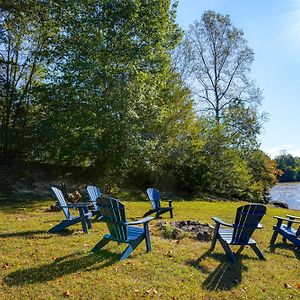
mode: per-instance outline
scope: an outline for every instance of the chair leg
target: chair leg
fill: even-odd
[[[88,212],[88,207],[85,207],[84,209],[85,219],[88,229],[91,229],[92,227],[92,225],[89,217],[86,215],[89,211]]]
[[[170,218],[173,218],[173,213],[172,202],[169,202],[170,214]]]
[[[133,244],[129,244],[128,246],[122,254],[120,258],[120,261],[125,259],[128,258],[128,257],[133,251],[136,247],[135,248]]]
[[[250,245],[252,249],[261,260],[266,260],[262,252],[258,246],[256,245],[258,244],[252,244]]]
[[[270,242],[270,247],[274,246],[274,244],[277,238],[279,232],[275,229],[271,239]]]
[[[58,224],[51,228],[48,232],[51,233],[56,233],[70,226],[79,222],[80,222],[80,221],[79,217],[78,219],[73,219],[69,220],[67,219],[62,221]]]
[[[101,249],[102,248],[107,244],[111,241],[110,240],[106,238],[101,239],[94,247],[93,247],[91,251],[93,252],[97,252],[96,251]]]
[[[151,246],[150,235],[149,229],[149,225],[148,223],[144,223],[145,239],[147,252],[150,252],[152,248]]]
[[[84,209],[83,208],[79,208],[80,217],[81,217],[82,228],[84,233],[88,233],[88,230],[85,217],[84,213]]]
[[[125,259],[129,257],[129,256],[137,247],[142,241],[143,239],[143,237],[140,238],[129,243],[128,247],[125,250],[122,254],[120,258],[120,261]]]
[[[245,247],[243,244],[238,250],[236,253],[236,254],[240,254],[244,249]]]
[[[220,226],[220,224],[216,224],[216,225],[212,241],[210,249],[211,253],[214,249],[216,244],[219,228]]]
[[[85,217],[86,223],[89,230],[90,228],[91,230],[92,226],[90,219],[87,217]]]
[[[227,243],[228,242],[225,242],[221,237],[219,240],[224,250],[225,251],[228,258],[232,263],[235,263],[236,261],[235,255],[233,253],[231,249]]]

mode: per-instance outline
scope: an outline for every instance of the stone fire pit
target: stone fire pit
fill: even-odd
[[[214,230],[213,226],[207,223],[201,223],[197,221],[189,220],[185,221],[177,221],[173,222],[161,221],[157,223],[157,225],[163,233],[164,237],[168,238],[177,239],[181,239],[185,237],[190,237],[196,239],[200,241],[208,241],[212,240]]]

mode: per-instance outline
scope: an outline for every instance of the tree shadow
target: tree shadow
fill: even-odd
[[[41,202],[43,204],[49,201],[49,196],[47,197],[40,197],[42,196],[35,193],[8,193],[4,195],[0,193],[0,211],[7,213],[15,212],[19,210],[29,209],[33,209],[41,206]]]
[[[189,261],[187,263],[204,273],[209,273],[209,275],[202,284],[202,288],[211,291],[226,291],[238,286],[242,281],[242,271],[247,271],[248,269],[242,262],[242,258],[251,258],[246,255],[239,255],[235,264],[228,261],[225,254],[218,254],[212,253],[208,250],[202,255],[198,259]],[[201,263],[206,257],[210,257],[220,261],[222,262],[211,272],[206,267],[201,265]]]
[[[4,233],[0,233],[0,238],[15,238],[13,237],[27,238],[31,239],[42,234],[43,234],[47,233],[43,230],[35,230],[31,231],[27,231],[15,232]]]
[[[92,253],[84,254],[86,253],[76,252],[66,256],[56,258],[54,261],[48,264],[44,264],[37,267],[33,267],[25,269],[21,269],[13,272],[7,275],[2,281],[9,286],[20,286],[30,284],[40,283],[50,281],[63,276],[80,271],[84,271],[97,270],[102,269],[111,265],[119,259],[119,255],[102,249],[101,253],[96,254]],[[95,266],[93,265],[98,264]]]
[[[0,238],[12,238],[16,237],[32,239],[38,239],[36,238],[43,239],[48,239],[52,237],[54,235],[44,230],[33,230],[31,231],[26,231],[14,232],[4,233],[0,233]],[[66,236],[75,234],[74,233],[74,230],[65,229],[61,231],[56,233],[56,235]]]
[[[270,248],[270,253],[275,253],[276,248],[278,248],[292,251],[297,259],[300,260],[300,248],[295,246],[294,244],[286,242],[278,242],[268,248]],[[285,255],[285,256],[293,258],[294,256],[290,255],[282,254],[280,255]]]

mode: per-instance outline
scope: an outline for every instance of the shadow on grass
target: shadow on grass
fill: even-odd
[[[270,246],[270,251],[271,253],[275,253],[276,248],[282,249],[289,250],[293,252],[294,252],[295,256],[299,261],[300,259],[300,248],[298,247],[297,247],[291,243],[285,242],[280,242],[276,243],[272,246]],[[293,258],[293,256],[292,255],[280,254],[285,256]],[[279,254],[280,252],[276,253]]]
[[[242,281],[242,271],[246,271],[249,269],[242,264],[241,258],[251,258],[246,255],[239,255],[235,264],[230,263],[227,259],[225,254],[218,254],[212,253],[208,250],[196,260],[188,261],[188,265],[189,264],[204,273],[209,273],[208,277],[205,280],[202,284],[202,288],[211,291],[215,291],[220,290],[218,291],[230,290],[235,287],[237,287]],[[222,262],[210,273],[206,267],[201,265],[201,261],[203,261],[207,257],[211,257]]]
[[[4,233],[0,233],[0,238],[12,238],[17,237],[22,238],[35,239],[39,238],[43,239],[47,239],[52,237],[53,235],[44,230],[34,230],[30,231],[26,231],[14,232]],[[75,233],[73,232],[75,231],[66,229],[67,230],[63,230],[55,234],[58,235],[65,236],[72,235]]]
[[[35,193],[7,193],[5,194],[1,193],[0,196],[0,209],[1,211],[11,213],[21,209],[28,209],[39,208],[40,204],[49,201],[49,197],[46,198],[39,195]]]
[[[95,253],[89,253],[87,254],[78,252],[65,256],[56,258],[53,262],[35,267],[28,268],[15,271],[9,274],[3,279],[4,283],[10,286],[20,286],[30,284],[40,283],[50,281],[64,276],[70,274],[86,270],[86,271],[102,269],[111,265],[119,259],[119,255],[108,251],[102,250],[101,253],[93,254]],[[95,266],[93,265],[98,264]]]

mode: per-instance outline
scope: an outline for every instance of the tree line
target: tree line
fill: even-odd
[[[280,182],[287,182],[300,181],[300,157],[295,157],[285,151],[281,151],[279,155],[275,157],[276,165],[277,170],[278,169],[279,175],[278,177]]]
[[[150,185],[154,185],[165,190],[174,190],[192,193],[204,193],[253,201],[263,201],[268,190],[276,181],[276,171],[275,162],[259,149],[258,136],[266,116],[260,112],[262,93],[250,76],[251,65],[254,59],[253,50],[249,47],[242,31],[233,26],[229,16],[210,11],[203,12],[201,18],[193,23],[186,33],[176,23],[177,1],[143,0],[63,0],[19,0],[0,1],[0,160],[18,159],[90,168],[97,180],[120,186],[143,188]]]

